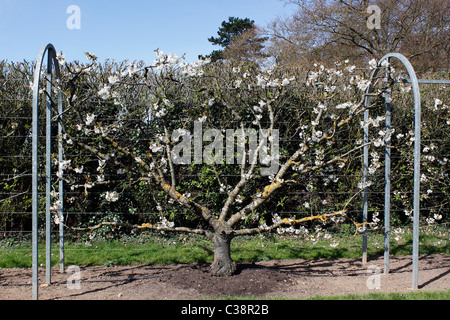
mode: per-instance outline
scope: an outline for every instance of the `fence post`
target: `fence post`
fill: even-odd
[[[410,78],[411,79],[414,92],[415,118],[414,162],[414,194],[413,239],[413,253],[412,270],[413,274],[412,285],[412,289],[418,289],[418,271],[419,267],[418,263],[419,255],[419,228],[420,206],[420,176],[421,132],[421,111],[420,92],[416,75],[413,69]],[[409,63],[411,70],[412,67]]]
[[[369,138],[369,129],[368,124],[369,116],[369,112],[368,108],[370,104],[370,95],[372,92],[372,87],[370,83],[366,90],[366,95],[364,101],[365,113],[364,111],[363,145],[364,143],[363,152],[363,223],[364,229],[363,233],[362,256],[362,263],[365,264],[367,263],[367,234],[366,225],[368,217],[368,190],[367,186],[368,178],[368,152],[369,144],[368,146]],[[370,82],[373,78],[379,72],[377,67],[372,73],[370,77]]]
[[[46,119],[46,218],[46,283],[50,283],[51,279],[50,273],[51,269],[51,245],[50,241],[51,235],[50,193],[51,183],[51,104],[52,82],[52,67],[55,68],[56,79],[60,80],[60,73],[59,64],[56,58],[56,51],[52,44],[47,44],[42,47],[37,59],[34,74],[32,110],[32,296],[33,300],[38,300],[38,290],[39,286],[38,279],[38,171],[39,167],[38,160],[38,137],[39,99],[39,86],[41,70],[45,53],[47,53],[47,91],[49,96],[47,96]],[[58,112],[62,115],[62,95],[58,87]],[[60,200],[62,203],[62,185],[60,181]],[[62,144],[59,144],[59,149],[58,153],[62,156]]]
[[[64,219],[63,213],[64,205],[64,193],[63,186],[64,188],[64,183],[63,179],[59,179],[59,196],[60,204],[59,213],[60,217],[59,232],[59,252],[60,268],[60,272],[64,273],[64,223],[63,225]],[[63,155],[62,134],[62,124],[61,124],[63,112],[62,97],[62,93],[59,87],[58,94],[58,111],[59,115],[58,128],[58,159],[60,164],[63,160]],[[58,84],[61,85],[61,83]]]
[[[42,61],[39,62],[39,58],[43,58],[46,49],[43,46],[37,60],[34,75],[33,91],[32,114],[32,296],[33,300],[38,300],[38,116],[39,114],[38,110],[39,106],[38,104],[39,92],[40,70]]]
[[[385,127],[385,203],[384,207],[385,225],[384,236],[385,234],[384,245],[384,274],[388,274],[390,267],[389,255],[390,249],[390,194],[391,160],[391,104],[390,87],[387,87],[385,94],[385,108],[386,112]],[[388,81],[389,72],[386,71],[386,84]],[[390,63],[390,57],[386,60]]]
[[[53,53],[51,48],[49,48],[47,54],[47,71],[46,75],[47,79],[47,83],[46,90],[47,88],[46,111],[46,217],[45,221],[46,227],[46,283],[49,284],[51,283],[51,214],[50,210],[51,202],[51,197],[49,196],[51,192],[51,120],[52,112],[51,108],[52,100],[51,102],[52,84],[52,57]]]
[[[363,233],[362,256],[362,263],[365,264],[367,263],[367,231],[365,227],[366,225],[368,214],[368,190],[366,185],[367,181],[368,169],[368,126],[367,122],[368,120],[369,114],[368,110],[365,110],[364,115],[364,132],[363,141],[364,145],[363,152],[363,208],[363,221],[364,229]],[[365,107],[367,107],[370,100],[369,96],[365,96]]]
[[[407,70],[412,86],[414,98],[415,125],[414,138],[414,200],[413,210],[414,214],[413,219],[413,241],[412,264],[412,289],[418,289],[418,267],[419,245],[419,228],[420,206],[420,170],[421,116],[421,106],[419,84],[416,74],[411,64],[407,58],[401,54],[397,53],[388,53],[378,61],[378,66],[373,72],[370,78],[370,82],[377,73],[382,62],[387,59],[394,58],[400,60]],[[389,248],[390,208],[390,194],[388,195],[390,188],[390,143],[386,144],[385,191],[385,250],[384,254],[385,264],[385,274],[389,269]],[[386,101],[386,136],[390,138],[388,135],[388,125],[390,130],[390,119],[391,113],[390,106]],[[363,216],[367,217],[367,197],[366,190],[364,190],[364,203]],[[364,168],[369,165],[366,159],[368,150],[364,147]],[[365,103],[367,109],[370,100],[370,96],[366,96]],[[363,184],[367,178],[367,170],[363,171]],[[370,84],[365,93],[370,93],[372,89]],[[437,82],[424,80],[420,83],[435,83]],[[363,259],[367,248],[363,247]],[[366,143],[366,129],[364,137]],[[365,119],[368,112],[366,109]]]

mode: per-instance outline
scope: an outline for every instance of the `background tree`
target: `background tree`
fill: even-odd
[[[235,57],[235,58],[246,59],[260,55],[263,47],[262,43],[267,40],[267,38],[258,36],[256,27],[254,24],[254,20],[247,18],[243,19],[234,17],[229,17],[228,21],[223,21],[217,33],[219,37],[211,37],[207,40],[215,45],[218,45],[224,48],[223,50],[214,50],[209,56],[213,62],[221,59]]]
[[[261,30],[255,26],[240,35],[234,37],[232,42],[226,48],[221,54],[222,57],[226,59],[232,59],[244,61],[250,61],[256,63],[262,63],[268,56],[264,51],[264,43],[270,38],[261,36]]]
[[[288,2],[298,5],[298,10],[290,17],[286,19],[277,19],[266,30],[271,36],[270,52],[277,57],[280,63],[291,64],[297,62],[301,63],[308,60],[323,62],[350,59],[353,63],[361,65],[373,58],[378,59],[388,52],[400,52],[410,59],[418,73],[433,70],[437,71],[448,68],[449,62],[450,28],[450,0],[430,0],[384,0],[373,2],[366,0],[330,1],[324,0],[313,1],[306,0],[289,0]],[[368,28],[367,21],[374,12],[367,12],[368,5],[377,5],[380,9],[380,28]]]

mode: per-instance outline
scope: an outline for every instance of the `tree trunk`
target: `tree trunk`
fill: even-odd
[[[216,276],[229,276],[233,275],[236,270],[236,263],[232,259],[230,253],[230,245],[232,238],[231,236],[224,234],[216,234],[213,239],[214,247],[214,261],[211,266],[211,273]]]

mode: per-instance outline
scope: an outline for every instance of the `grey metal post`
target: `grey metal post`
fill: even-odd
[[[32,296],[33,300],[38,300],[38,127],[39,103],[38,105],[39,92],[40,70],[42,61],[39,61],[39,57],[42,58],[46,48],[43,46],[37,61],[34,74],[33,91],[32,116]]]
[[[49,48],[47,54],[47,83],[46,120],[46,221],[46,283],[49,284],[51,283],[51,214],[50,210],[51,202],[51,133],[51,117],[52,113],[51,111],[52,79],[52,50],[53,49]]]
[[[411,79],[414,92],[415,118],[415,129],[414,152],[414,198],[413,235],[413,250],[412,273],[413,271],[412,289],[418,289],[418,271],[419,267],[418,263],[419,255],[419,227],[420,205],[420,171],[421,125],[421,108],[420,93],[417,78],[413,69],[410,78]]]
[[[370,104],[370,95],[369,95],[372,91],[372,87],[370,84],[366,90],[366,94],[364,102],[364,106],[366,109],[364,113],[364,122],[365,122],[363,134],[363,145],[364,143],[363,152],[363,221],[364,229],[363,234],[362,257],[362,263],[365,264],[367,263],[367,235],[366,224],[368,217],[368,189],[366,185],[368,181],[368,153],[369,131],[367,122],[369,118],[369,112],[368,108]],[[372,81],[373,77],[378,73],[378,68],[371,73],[370,81]]]
[[[382,61],[391,58],[395,58],[401,61],[407,70],[410,78],[407,82],[411,83],[414,95],[415,123],[414,158],[414,197],[413,236],[412,278],[412,289],[418,289],[418,267],[419,245],[419,227],[420,205],[420,159],[421,107],[419,83],[448,83],[448,80],[418,80],[415,72],[411,64],[406,57],[398,53],[389,53],[382,57],[378,62],[378,66],[381,66]],[[370,82],[380,69],[376,68],[371,75]],[[365,105],[367,107],[370,96],[366,96]],[[371,87],[370,85],[365,93],[371,93]],[[367,172],[364,170],[363,182],[367,176]],[[367,207],[367,198],[365,197],[364,207]],[[386,159],[388,159],[387,153],[390,148],[386,148]],[[388,254],[385,252],[385,259],[389,258]],[[365,158],[364,160],[364,165],[368,164]],[[385,216],[385,222],[390,218]],[[386,117],[386,121],[388,121],[388,114]],[[387,188],[387,183],[385,186],[385,192]],[[385,204],[386,202],[388,198],[385,198]],[[366,157],[366,152],[363,156]]]
[[[421,133],[421,108],[420,93],[418,83],[429,84],[450,84],[450,80],[439,80],[417,79],[415,72],[412,69],[412,76],[410,73],[410,80],[414,89],[415,105],[415,120],[414,163],[414,205],[413,228],[413,274],[412,289],[418,289],[419,248],[419,225],[420,203],[420,149],[421,141],[420,137]]]
[[[407,70],[412,86],[414,98],[415,119],[414,148],[414,203],[413,208],[414,212],[413,221],[413,242],[412,265],[412,289],[418,289],[418,267],[419,245],[419,227],[420,205],[420,165],[421,123],[421,105],[419,83],[415,72],[409,60],[404,56],[398,53],[389,53],[380,59],[379,66],[383,60],[393,57],[401,61]],[[423,81],[423,83],[431,83],[433,82]]]
[[[59,213],[60,217],[59,232],[59,248],[60,268],[60,272],[64,272],[64,223],[63,225],[64,219],[63,213],[64,203],[63,199],[64,194],[63,189],[64,183],[61,178],[59,181],[59,198],[60,204]],[[63,112],[62,98],[62,94],[60,88],[58,88],[58,111],[59,115],[58,128],[58,157],[60,164],[63,160],[63,155],[62,134],[62,124],[61,124]],[[59,73],[58,69],[60,65],[56,64],[55,67],[57,69],[57,73]],[[61,85],[61,83],[58,84]]]
[[[386,129],[385,136],[385,197],[384,212],[385,222],[384,220],[385,228],[384,233],[385,237],[384,242],[384,273],[388,275],[390,266],[389,259],[389,253],[390,245],[389,247],[390,237],[390,192],[391,160],[391,103],[390,88],[387,88],[385,95],[385,106],[386,110],[385,131]],[[388,63],[390,60],[388,57]]]
[[[363,141],[364,145],[363,152],[363,207],[363,222],[364,226],[367,221],[368,213],[368,188],[366,187],[368,171],[368,145],[366,145],[368,142],[368,127],[367,123],[369,115],[369,111],[365,109],[364,116],[364,121],[365,121]],[[365,264],[367,263],[367,231],[365,227],[363,234],[362,255],[362,263]],[[366,95],[365,102],[367,107],[369,103],[370,98]]]
[[[52,62],[54,65],[57,79],[60,80],[60,71],[58,62],[56,59],[56,51],[52,44],[42,46],[37,59],[34,74],[32,110],[32,296],[33,300],[38,300],[38,290],[39,286],[38,279],[38,168],[38,128],[39,106],[39,88],[40,76],[44,55],[48,50],[47,77],[49,73],[51,78]],[[51,116],[49,109],[51,110],[51,103],[47,97],[47,124]],[[62,110],[62,97],[61,92],[58,92],[58,104],[59,110]],[[48,218],[49,216],[47,208],[46,213],[46,239],[48,235]],[[47,170],[46,181],[48,183],[50,166],[47,162],[46,167]],[[51,95],[51,79],[47,85],[47,90]],[[48,262],[48,250],[46,256],[46,267],[51,266]],[[47,192],[46,206],[49,208],[48,204],[49,198],[49,192]],[[47,152],[47,161],[50,154],[50,152]],[[47,133],[47,141],[51,136]],[[48,150],[48,143],[45,148]],[[46,248],[50,242],[48,240]],[[48,185],[46,184],[46,192]]]

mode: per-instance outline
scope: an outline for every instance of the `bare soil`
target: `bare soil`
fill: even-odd
[[[247,296],[269,298],[273,297],[284,298],[305,298],[316,295],[328,296],[353,293],[357,294],[373,292],[409,292],[412,285],[411,256],[397,256],[390,259],[390,274],[383,274],[383,257],[373,258],[364,266],[359,259],[281,260],[242,264],[238,264],[237,274],[230,277],[215,277],[210,275],[208,264],[147,265],[114,267],[105,267],[99,266],[81,267],[81,280],[79,289],[70,289],[67,284],[74,279],[72,273],[60,273],[56,267],[52,271],[52,285],[42,284],[45,280],[45,270],[39,269],[39,299],[76,300],[163,300],[194,299],[230,296]],[[419,290],[450,290],[450,255],[423,255],[419,261]],[[0,300],[20,300],[32,298],[31,269],[20,269],[0,269]]]

